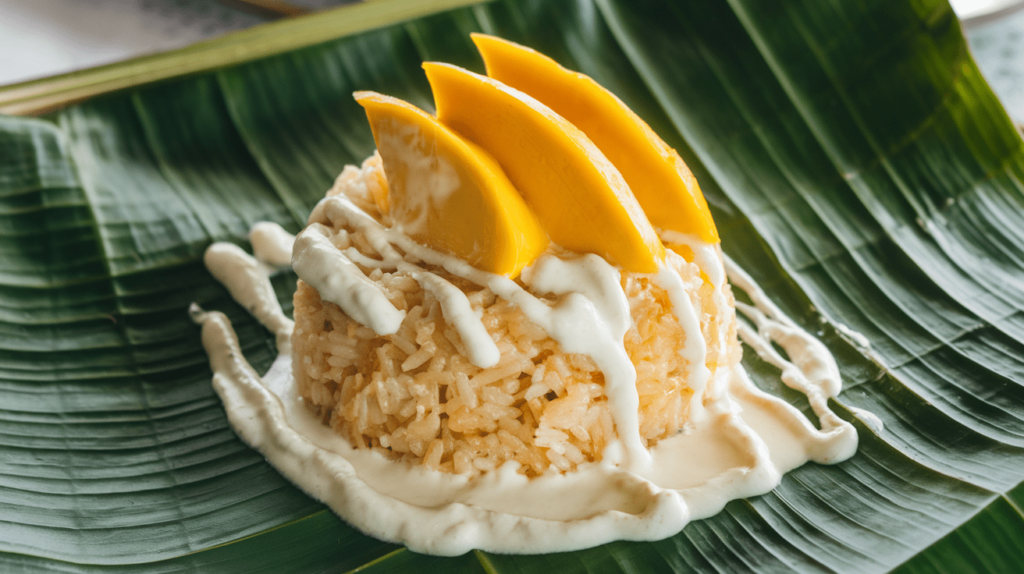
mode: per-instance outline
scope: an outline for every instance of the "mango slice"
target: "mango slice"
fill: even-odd
[[[395,224],[416,241],[438,250],[451,252],[479,269],[514,278],[548,246],[549,240],[540,222],[513,186],[497,162],[479,147],[459,136],[432,116],[402,100],[373,92],[359,91],[353,95],[366,112],[383,165],[388,187],[389,212]]]
[[[675,150],[669,146],[638,116],[613,94],[588,76],[566,69],[550,58],[530,48],[489,35],[472,34],[472,38],[484,60],[488,76],[536,98],[584,132],[620,171],[652,223],[658,227],[695,235],[710,243],[719,243],[719,236],[705,199],[694,176]]]
[[[591,141],[579,129],[538,101],[497,81],[448,64],[429,62],[423,65],[432,88],[439,121],[482,147],[494,157],[543,224],[552,241],[572,251],[596,253],[630,271],[654,273],[664,257],[664,247],[621,174]]]

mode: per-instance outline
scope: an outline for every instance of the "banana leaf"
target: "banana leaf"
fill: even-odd
[[[721,0],[645,0],[499,1],[425,15],[405,0],[356,6],[283,24],[277,31],[231,37],[191,61],[185,51],[75,77],[76,89],[5,92],[40,107],[145,80],[162,80],[102,95],[40,117],[0,117],[0,572],[158,571],[747,572],[1016,572],[1024,554],[1024,143],[969,54],[958,20],[945,0],[868,0],[860,2]],[[857,425],[861,440],[857,456],[836,466],[807,465],[787,474],[773,493],[729,503],[720,515],[692,523],[676,536],[654,543],[619,542],[573,553],[515,557],[477,552],[454,558],[427,557],[362,535],[291,485],[235,436],[211,387],[207,360],[186,310],[190,302],[228,313],[256,370],[267,369],[275,354],[273,340],[204,270],[200,255],[212,240],[246,243],[248,226],[269,219],[295,232],[341,168],[373,152],[372,136],[351,91],[370,88],[432,108],[421,61],[442,60],[483,71],[467,34],[479,30],[525,43],[591,76],[617,94],[685,157],[706,193],[727,251],[802,326],[821,337],[838,359],[845,385],[832,407]],[[811,414],[805,400],[778,382],[778,371],[747,351],[744,362],[757,384]],[[287,312],[296,277],[283,273],[273,280]],[[881,428],[857,409],[877,414]],[[867,348],[849,330],[865,335]]]

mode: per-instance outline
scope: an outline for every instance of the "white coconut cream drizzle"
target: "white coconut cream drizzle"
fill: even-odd
[[[565,260],[546,254],[523,272],[523,281],[537,294],[553,294],[560,298],[549,307],[539,301],[530,305],[527,316],[546,331],[551,338],[558,342],[564,352],[584,354],[592,358],[605,377],[605,392],[626,458],[625,464],[636,470],[650,466],[650,457],[640,438],[638,409],[639,399],[635,389],[636,372],[621,342],[631,324],[629,302],[620,285],[620,273],[598,255],[588,254],[579,258]],[[616,461],[616,456],[605,456],[605,460]],[[516,293],[519,299],[525,299],[525,293]],[[612,450],[617,456],[617,444]]]
[[[655,276],[655,282],[668,293],[672,307],[673,313],[687,334],[683,348],[678,351],[687,361],[689,371],[687,380],[696,397],[704,397],[706,386],[711,374],[706,365],[707,347],[702,333],[697,309],[688,294],[680,274],[668,266],[673,259],[682,260],[682,257],[669,250],[666,254],[667,261]],[[703,400],[692,400],[689,409],[688,424],[698,424],[703,418]],[[723,305],[720,309],[727,309]]]
[[[682,233],[670,230],[659,230],[659,234],[665,245],[670,247],[682,245],[688,247],[694,258],[694,262],[706,277],[713,288],[712,296],[715,309],[725,309],[729,307],[725,292],[726,272],[722,262],[723,255],[719,244],[709,244],[696,235]],[[726,349],[729,343],[727,331],[723,329],[718,331],[718,339],[713,343],[717,349]],[[690,373],[699,379],[707,376],[702,373]],[[682,257],[670,251],[670,257],[675,256],[682,260]],[[701,344],[707,344],[702,338]],[[690,413],[699,416],[699,412]],[[696,364],[691,361],[690,365]]]
[[[473,365],[485,369],[496,365],[500,359],[500,352],[481,321],[482,313],[473,309],[468,299],[462,291],[445,279],[433,273],[416,271],[411,274],[424,289],[432,294],[439,301],[444,319],[455,328],[463,341],[470,341],[469,345],[464,343],[468,358]],[[405,263],[399,267],[406,268]]]
[[[295,237],[282,228],[279,224],[271,222],[259,222],[250,229],[249,237],[256,259],[274,268],[290,267]]]
[[[272,286],[265,266],[236,245],[224,242],[219,242],[209,246],[204,255],[204,264],[214,277],[227,288],[232,297],[268,329],[275,333],[277,346],[279,354],[291,354],[291,333],[295,323],[284,315]]]
[[[323,299],[336,304],[351,318],[382,336],[397,333],[406,313],[396,309],[378,286],[367,278],[359,268],[331,243],[329,230],[320,224],[313,223],[296,237],[292,264],[295,271],[307,283],[319,292]]]
[[[756,325],[757,332],[742,322],[738,324],[738,333],[741,339],[757,353],[759,357],[782,370],[781,379],[788,386],[805,394],[813,411],[820,421],[821,432],[813,434],[813,448],[809,452],[809,459],[823,464],[848,458],[856,452],[858,439],[855,428],[832,411],[828,405],[828,399],[837,396],[842,388],[839,370],[834,358],[824,345],[798,326],[775,305],[749,276],[726,255],[725,264],[732,283],[745,291],[755,306],[737,302],[736,307]],[[773,341],[788,354],[788,361],[772,346]]]
[[[343,198],[322,200],[310,217],[310,226],[295,241],[294,265],[301,278],[344,309],[349,316],[367,326],[402,322],[382,291],[352,263],[410,274],[440,301],[446,321],[455,326],[474,364],[491,362],[497,350],[463,292],[415,262],[442,267],[454,275],[491,289],[496,295],[517,305],[567,351],[589,354],[605,374],[606,390],[620,442],[609,447],[600,463],[581,464],[575,472],[528,478],[516,472],[515,461],[473,479],[390,461],[371,449],[356,449],[310,414],[295,390],[290,354],[284,351],[262,378],[243,360],[233,328],[223,314],[192,309],[214,370],[214,385],[239,436],[266,456],[284,475],[366,533],[430,554],[457,555],[474,548],[498,552],[553,552],[584,548],[615,540],[658,540],[676,533],[691,520],[711,516],[732,499],[763,494],[776,486],[783,473],[810,460],[835,463],[852,455],[858,442],[854,428],[831,412],[826,401],[840,390],[839,374],[828,350],[781,313],[747,275],[730,262],[729,278],[749,295],[755,305],[741,308],[759,328],[744,327],[743,340],[783,370],[785,383],[807,394],[823,428],[817,430],[799,410],[754,386],[741,366],[719,369],[714,373],[716,397],[706,398],[697,423],[648,450],[639,443],[635,372],[623,347],[623,335],[630,325],[629,308],[617,270],[595,255],[564,259],[546,254],[522,275],[532,294],[507,277],[482,272],[451,256],[432,251],[381,225]],[[242,249],[211,246],[206,263],[239,301],[260,301],[258,318],[281,338],[290,336],[292,324],[284,323],[268,277]],[[668,265],[651,278],[669,292],[675,316],[687,330],[687,345],[681,352],[694,367],[688,375],[701,388],[710,383],[698,316],[679,276]],[[724,302],[725,271],[716,246],[693,243],[694,260]],[[380,259],[350,249],[343,253],[334,246],[323,224],[362,230]],[[788,359],[773,349],[770,340],[782,346]],[[537,295],[555,295],[553,304]]]
[[[666,246],[681,245],[688,246],[694,255],[694,261],[703,272],[707,275],[712,286],[718,289],[724,284],[726,277],[726,272],[720,261],[720,248],[718,244],[711,244],[703,241],[696,235],[669,230],[659,230],[659,234]]]

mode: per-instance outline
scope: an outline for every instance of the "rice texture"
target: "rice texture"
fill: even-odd
[[[444,320],[438,300],[407,273],[360,266],[406,316],[397,334],[380,336],[349,318],[337,305],[322,300],[316,290],[300,280],[294,297],[293,370],[301,397],[318,418],[357,447],[377,450],[387,457],[450,473],[476,475],[515,460],[521,473],[532,476],[547,472],[570,472],[582,463],[599,461],[606,445],[617,437],[604,386],[604,376],[590,357],[562,352],[557,343],[515,306],[484,288],[420,261],[419,265],[459,287],[466,295],[502,354],[498,364],[485,370],[470,364],[458,332]],[[648,447],[686,428],[690,402],[710,398],[711,386],[697,399],[687,382],[688,364],[678,351],[684,347],[687,335],[674,315],[667,293],[645,274],[621,272],[621,285],[629,301],[633,321],[623,343],[636,370],[641,438]],[[718,297],[696,264],[674,256],[668,262],[678,272],[700,316],[701,328],[708,350],[706,366],[712,371],[738,363],[741,352],[737,341],[733,295],[726,284]],[[374,155],[359,168],[347,166],[328,195],[343,194],[386,225],[387,193],[379,156]],[[378,255],[359,231],[333,228],[332,242],[341,250],[353,247],[370,259]]]

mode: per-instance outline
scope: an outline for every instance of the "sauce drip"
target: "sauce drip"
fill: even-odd
[[[810,460],[831,464],[852,456],[857,446],[856,430],[830,410],[827,401],[842,389],[837,367],[828,349],[785,316],[743,270],[729,260],[724,267],[717,247],[686,236],[665,239],[690,246],[697,264],[722,300],[726,274],[754,303],[736,306],[755,325],[738,324],[742,340],[781,371],[784,383],[806,394],[823,427],[819,430],[796,408],[754,386],[741,365],[711,373],[704,364],[706,350],[696,311],[678,274],[667,265],[651,278],[669,292],[674,314],[689,335],[682,353],[693,367],[689,379],[699,397],[710,382],[717,395],[691,402],[690,427],[646,450],[639,441],[635,372],[621,343],[631,317],[616,269],[597,256],[561,258],[547,253],[522,274],[529,291],[505,277],[482,272],[455,258],[420,246],[396,230],[386,229],[346,199],[332,196],[319,203],[310,218],[311,225],[296,239],[293,265],[300,276],[357,321],[379,332],[398,328],[401,314],[355,264],[408,272],[439,299],[445,319],[455,326],[473,363],[482,366],[498,361],[498,351],[463,292],[414,262],[440,266],[454,275],[491,289],[499,297],[516,304],[567,351],[589,354],[602,369],[619,441],[610,443],[601,462],[582,464],[575,472],[526,478],[508,464],[474,479],[389,461],[373,450],[357,449],[313,417],[297,394],[291,374],[291,356],[280,344],[290,336],[292,325],[283,315],[270,287],[268,269],[236,246],[212,245],[206,259],[212,273],[278,337],[280,356],[262,378],[244,361],[233,329],[224,314],[192,308],[214,371],[214,386],[239,437],[262,453],[286,477],[366,533],[430,554],[457,555],[475,548],[495,552],[535,553],[575,550],[615,540],[658,540],[678,533],[689,521],[715,515],[730,500],[766,493],[776,486],[784,473]],[[375,259],[350,248],[343,253],[331,243],[323,223],[362,230],[381,259]],[[332,293],[333,286],[345,286],[346,293]],[[538,296],[555,295],[553,304]]]

